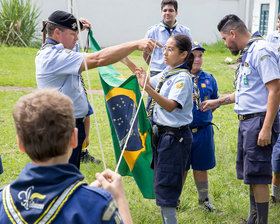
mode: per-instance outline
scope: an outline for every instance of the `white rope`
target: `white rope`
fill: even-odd
[[[147,79],[150,74],[150,65],[152,60],[153,54],[154,51],[156,47],[156,43],[155,42],[154,47],[151,56],[150,61],[148,66],[147,75],[146,74],[145,80],[141,94],[141,97],[139,101],[137,110],[133,119],[133,121],[130,128],[127,136],[128,136],[125,142],[122,152],[120,156],[116,167],[115,172],[117,172],[121,162],[122,158],[127,146],[128,141],[131,135],[132,130],[136,119],[137,118],[141,103],[143,102],[143,97],[145,92],[145,88],[147,83]],[[147,61],[149,57],[147,57],[145,61],[147,64]]]
[[[76,0],[74,0],[73,3],[73,13],[76,18],[76,20],[78,28],[79,42],[82,49],[84,65],[85,65],[85,71],[87,76],[88,82],[89,91],[90,95],[90,101],[94,112],[95,126],[97,131],[99,143],[100,149],[102,156],[103,163],[104,167],[104,170],[106,170],[106,164],[105,160],[104,153],[102,146],[100,132],[98,125],[96,114],[96,111],[94,105],[93,94],[92,94],[90,81],[88,71],[84,49],[84,45],[82,39],[80,23],[78,18],[79,18],[78,16],[76,4]]]

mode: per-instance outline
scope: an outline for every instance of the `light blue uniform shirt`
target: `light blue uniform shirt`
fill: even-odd
[[[166,43],[170,36],[169,32],[164,27],[159,24],[157,24],[149,28],[145,36],[147,38],[151,38],[155,40],[164,46],[165,46]],[[164,70],[167,66],[164,62],[164,56],[160,47],[158,47],[154,50],[150,66],[150,68],[152,72],[160,72]],[[173,34],[184,34],[190,38],[191,40],[190,29],[182,25],[178,24],[177,25],[173,31]]]
[[[264,40],[260,40],[254,42],[250,47],[244,57],[238,73],[237,88],[235,94],[235,105],[234,109],[236,113],[244,115],[249,114],[261,112],[265,112],[267,109],[267,105],[268,91],[265,84],[271,81],[276,79],[280,79],[279,62],[279,58],[276,51],[272,48],[270,44]]]
[[[280,46],[280,34],[277,29],[276,31],[274,31],[271,33],[267,35],[266,39],[272,46],[278,50]]]
[[[35,59],[36,69],[36,76],[37,84],[39,89],[48,88],[57,88],[61,92],[68,96],[72,99],[74,106],[74,112],[75,118],[82,118],[86,116],[89,110],[88,105],[87,97],[82,86],[80,78],[79,69],[83,60],[83,56],[81,52],[77,52],[77,45],[73,50],[65,49],[62,44],[57,44],[52,46],[48,46],[40,50],[39,51]]]
[[[192,81],[189,75],[185,72],[181,72],[170,77],[166,80],[161,88],[159,93],[164,97],[175,101],[183,107],[178,109],[178,107],[171,112],[168,112],[164,109],[158,104],[156,102],[153,112],[153,122],[159,125],[172,127],[176,128],[192,123],[192,111],[193,105],[192,96],[193,88]],[[153,88],[155,89],[160,80],[163,75],[167,74],[170,69],[167,67],[164,71],[151,78],[150,82]]]

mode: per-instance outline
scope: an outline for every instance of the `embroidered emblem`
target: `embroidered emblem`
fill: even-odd
[[[72,29],[74,30],[77,29],[77,23],[75,21],[72,25]]]
[[[38,198],[39,199],[43,200],[46,196],[36,192],[32,194],[33,189],[34,191],[34,186],[29,186],[26,191],[22,191],[18,193],[18,197],[21,201],[21,205],[26,209],[24,210],[29,210],[30,208],[41,209],[41,211],[44,207],[44,204],[34,202],[34,199]]]
[[[265,55],[261,57],[260,60],[262,61],[266,58],[270,58],[272,56],[268,55]]]
[[[172,81],[170,79],[167,83],[168,87],[170,85]]]
[[[194,44],[196,45],[200,44],[196,41],[194,41]]]
[[[117,204],[115,200],[112,200],[109,204],[107,208],[106,207],[104,214],[103,212],[102,221],[110,221],[113,215],[117,209],[117,207],[118,209]]]
[[[201,87],[204,88],[206,88],[206,84],[205,83],[201,83]]]
[[[211,82],[207,79],[205,79],[205,82],[208,86],[210,83]]]
[[[176,83],[176,88],[179,89],[184,87],[184,82],[180,82]]]

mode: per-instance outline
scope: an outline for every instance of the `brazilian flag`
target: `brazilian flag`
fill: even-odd
[[[100,78],[104,92],[107,112],[110,125],[113,142],[116,161],[118,161],[127,138],[129,139],[119,167],[118,171],[122,176],[131,175],[133,176],[140,190],[145,198],[155,198],[153,190],[153,171],[150,167],[152,157],[151,134],[151,126],[147,118],[144,104],[140,102],[141,95],[136,76],[133,75],[126,79],[111,65],[98,68]],[[90,29],[89,34],[91,47],[94,52],[99,51],[101,48],[92,36],[92,32]],[[140,108],[133,126],[133,129],[129,137],[129,131],[136,113],[138,106]]]

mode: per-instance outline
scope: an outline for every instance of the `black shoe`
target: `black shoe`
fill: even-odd
[[[180,203],[180,199],[178,199],[176,209],[178,212],[181,208]]]
[[[201,200],[199,200],[199,206],[205,209],[209,212],[220,212],[210,201],[208,198],[207,199],[203,201]]]
[[[244,219],[241,219],[243,220],[238,223],[239,224],[248,224],[248,221]]]
[[[90,155],[87,149],[83,150],[82,150],[81,154],[80,159],[81,162],[86,162],[84,163],[90,162],[99,164],[101,161],[102,160],[97,159]]]

